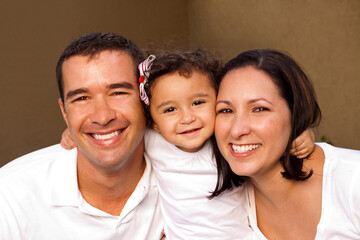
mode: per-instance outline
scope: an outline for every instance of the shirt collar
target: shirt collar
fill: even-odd
[[[152,174],[152,170],[151,165],[149,160],[145,157],[146,166],[142,176],[137,185],[134,191],[128,200],[122,211],[120,216],[120,220],[126,216],[129,213],[145,199],[151,189],[152,188],[156,186],[156,181],[154,177],[154,174]]]
[[[56,206],[70,206],[79,207],[83,200],[80,192],[78,188],[77,173],[77,149],[75,148],[69,151],[64,150],[59,154],[57,158],[53,163],[49,170],[49,182],[50,200],[50,204]],[[148,194],[151,188],[156,187],[156,182],[154,174],[152,172],[150,161],[145,157],[146,166],[143,174],[137,186],[125,205],[120,217],[126,215],[134,209]]]

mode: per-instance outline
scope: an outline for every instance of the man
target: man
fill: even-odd
[[[60,93],[59,104],[65,121],[78,148],[66,152],[58,144],[21,157],[0,169],[0,239],[147,239],[160,239],[162,227],[162,219],[159,207],[156,183],[149,161],[143,157],[145,123],[145,119],[139,95],[137,80],[138,76],[137,66],[144,58],[140,49],[131,42],[117,35],[100,33],[91,33],[76,39],[65,49],[59,60],[57,67],[57,77]]]

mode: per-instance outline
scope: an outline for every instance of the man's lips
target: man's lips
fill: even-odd
[[[99,140],[108,140],[119,135],[120,135],[123,130],[123,129],[121,130],[117,130],[109,133],[103,134],[97,133],[96,135],[95,133],[91,134],[90,134],[94,139]]]

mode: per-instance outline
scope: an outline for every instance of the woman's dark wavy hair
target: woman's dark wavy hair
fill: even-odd
[[[196,49],[195,51],[189,52],[174,51],[172,52],[166,51],[159,54],[153,62],[149,71],[148,72],[149,76],[145,85],[144,88],[149,99],[151,105],[151,93],[152,87],[155,83],[159,77],[169,74],[176,73],[176,72],[181,76],[188,78],[190,78],[193,72],[197,71],[206,75],[207,75],[217,93],[217,79],[220,69],[220,64],[218,60],[212,55],[208,52],[202,49]],[[148,105],[146,108],[146,117],[149,128],[154,124],[150,114],[149,107]]]
[[[220,85],[222,80],[227,73],[233,70],[250,66],[267,74],[277,86],[281,96],[285,99],[291,112],[291,132],[286,149],[280,161],[284,169],[282,173],[283,177],[300,181],[304,181],[312,176],[313,171],[303,171],[303,160],[290,155],[291,142],[305,130],[310,127],[315,127],[320,123],[321,117],[321,112],[316,99],[315,91],[309,78],[296,61],[286,54],[272,49],[257,49],[244,52],[226,63],[219,76],[218,80]],[[225,190],[240,185],[245,181],[244,177],[236,175],[231,169],[226,160],[222,156],[217,160],[218,176],[218,182],[215,191],[213,192],[212,197],[216,196]]]

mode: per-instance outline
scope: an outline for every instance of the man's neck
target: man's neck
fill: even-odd
[[[143,174],[146,165],[145,160],[142,158],[131,161],[132,164],[128,166],[124,166],[116,171],[108,171],[97,166],[92,165],[89,161],[78,161],[77,166],[77,173],[79,190],[87,203],[96,208],[112,215],[119,216],[127,201],[135,189]]]

